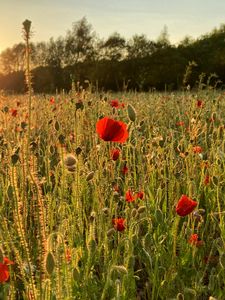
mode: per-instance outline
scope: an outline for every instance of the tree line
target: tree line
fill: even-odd
[[[222,87],[225,80],[225,25],[221,25],[219,29],[215,29],[210,33],[202,36],[195,40],[190,37],[185,37],[177,46],[170,43],[166,25],[156,41],[150,40],[144,35],[135,35],[127,40],[116,32],[105,39],[100,39],[86,18],[82,19],[74,23],[65,36],[55,39],[51,38],[48,42],[31,43],[30,49],[32,72],[32,79],[34,92],[41,93],[53,93],[57,90],[70,91],[72,83],[77,82],[84,86],[87,82],[96,90],[135,90],[139,91],[158,90],[173,90],[198,86],[202,89],[206,86],[215,87]],[[0,57],[0,90],[21,93],[26,92],[25,75],[25,46],[22,42],[1,52]]]

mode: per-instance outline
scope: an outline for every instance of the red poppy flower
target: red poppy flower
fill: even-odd
[[[119,157],[120,153],[120,150],[115,148],[116,149],[112,149],[111,152],[111,154],[112,160],[116,161]]]
[[[97,121],[96,128],[96,132],[98,133],[99,137],[105,141],[109,141],[123,143],[126,141],[129,135],[127,129],[127,125],[121,121],[117,121],[109,118],[107,117],[105,117]]]
[[[67,262],[70,263],[71,262],[72,254],[70,249],[68,247],[66,250],[65,257]]]
[[[210,182],[210,176],[208,175],[206,175],[204,179],[204,185],[208,185]]]
[[[115,229],[118,231],[124,231],[125,229],[125,219],[123,218],[116,218],[112,219],[112,224],[113,224]]]
[[[176,126],[184,126],[186,124],[182,121],[178,121],[177,123],[176,121]]]
[[[111,100],[110,104],[111,104],[112,107],[119,108],[119,103],[118,99],[114,99],[116,100]]]
[[[128,190],[125,195],[125,198],[127,202],[131,202],[135,201],[135,197],[136,198],[134,194],[133,194],[131,190]]]
[[[122,169],[122,174],[125,175],[127,174],[129,170],[127,166],[125,164]]]
[[[201,239],[200,241],[198,234],[192,234],[189,239],[188,242],[189,244],[199,247],[203,245],[204,243]]]
[[[119,193],[120,191],[119,186],[118,185],[114,185],[113,189],[115,193],[116,192]]]
[[[198,203],[189,198],[185,195],[182,195],[178,202],[176,207],[176,211],[179,216],[185,216],[189,214],[194,210]]]
[[[136,195],[136,198],[143,199],[144,197],[144,192],[143,191],[139,191]]]
[[[203,101],[201,100],[197,100],[197,107],[202,108],[203,106]]]
[[[14,117],[16,117],[18,112],[16,109],[11,109],[11,115]]]
[[[0,283],[3,283],[8,281],[10,277],[9,269],[8,265],[14,264],[14,262],[13,262],[6,257],[3,258],[3,263],[0,263]]]
[[[194,146],[192,149],[194,153],[202,153],[202,147],[200,146]]]
[[[54,104],[55,102],[55,101],[54,97],[51,97],[49,102],[51,103],[49,104]]]
[[[120,104],[121,108],[125,108],[125,104],[123,103]]]

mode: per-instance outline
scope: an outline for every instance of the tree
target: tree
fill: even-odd
[[[148,40],[146,36],[142,34],[143,35],[135,35],[129,40],[127,44],[128,58],[129,59],[139,58],[143,58],[151,55],[156,50],[155,43],[149,40]]]
[[[190,36],[185,36],[183,40],[180,41],[179,46],[180,47],[187,47],[194,43],[194,39]]]
[[[124,38],[120,36],[120,34],[116,32],[109,36],[109,37],[104,43],[103,41],[101,48],[103,52],[103,58],[108,59],[106,60],[118,61],[125,57],[126,55],[126,42]]]
[[[166,48],[170,46],[171,45],[169,39],[168,28],[165,24],[157,40],[157,43],[156,43],[159,49],[160,48]]]
[[[55,42],[53,38],[51,38],[47,45],[47,53],[46,62],[48,66],[55,67],[62,67],[64,63],[64,55],[65,51],[64,42],[63,38],[58,38]]]
[[[2,52],[0,56],[1,68],[3,72],[7,74],[13,72],[19,71],[23,71],[24,69],[24,61],[25,47],[23,43],[18,43],[20,44],[15,44],[12,48],[8,48]]]
[[[40,67],[47,66],[48,51],[48,47],[46,42],[37,42],[33,47],[31,52],[31,56],[33,67]]]
[[[85,17],[82,18],[82,19],[77,22],[73,23],[72,28],[73,29],[68,31],[65,40],[65,53],[66,61],[65,61],[67,65],[72,65],[78,62],[81,62],[91,58],[94,49],[93,45],[95,37],[95,34],[92,29],[92,25],[88,23]]]

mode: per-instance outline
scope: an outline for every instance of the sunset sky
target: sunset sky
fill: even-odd
[[[22,23],[26,18],[32,21],[33,41],[48,41],[50,37],[56,38],[60,36],[65,36],[68,29],[71,29],[72,23],[77,21],[86,16],[88,22],[92,24],[93,28],[100,37],[103,38],[108,36],[115,31],[119,32],[124,38],[129,38],[136,33],[139,34],[144,33],[149,39],[156,40],[165,25],[167,25],[171,43],[177,43],[188,35],[196,38],[210,31],[214,28],[225,22],[225,0],[157,0],[120,0],[116,1],[108,0],[0,0],[1,4],[0,31],[0,51],[17,43],[22,41],[21,33]]]

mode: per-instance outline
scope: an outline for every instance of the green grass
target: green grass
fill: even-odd
[[[217,299],[224,299],[225,265],[224,243],[225,233],[224,207],[225,175],[224,157],[225,96],[222,92],[210,91],[196,93],[157,94],[131,93],[112,95],[106,94],[107,100],[89,92],[55,95],[55,103],[50,103],[50,97],[36,96],[32,97],[32,121],[28,140],[27,100],[25,96],[1,97],[0,142],[1,163],[0,168],[0,228],[1,256],[10,258],[15,264],[10,267],[10,281],[0,284],[0,299],[97,299],[131,300],[136,299],[207,299],[211,296]],[[129,138],[125,144],[110,143],[99,139],[94,126],[101,116],[109,116],[128,124]],[[182,218],[177,215],[174,207],[183,193],[198,202],[198,216],[192,213]],[[125,193],[129,188],[134,192],[144,191],[144,199],[137,199],[132,203],[125,202]],[[70,153],[74,154],[77,159],[74,172],[68,171],[63,159]],[[116,217],[126,218],[126,227],[123,232],[115,231],[111,220]],[[187,243],[192,233],[197,233],[204,244],[199,247]],[[110,150],[116,146],[122,151],[118,161],[111,161]],[[113,109],[108,101],[116,98],[125,103],[125,108]],[[126,111],[129,103],[136,110],[136,120],[131,122]],[[193,152],[193,146],[202,146],[202,154]],[[121,171],[126,162],[129,172],[124,176]],[[80,98],[84,102],[83,110],[76,104]],[[200,109],[196,101],[201,99],[204,105]],[[17,116],[12,116],[11,108],[17,109]],[[205,177],[209,175],[209,183],[205,184]],[[119,186],[119,192],[115,192],[114,185]],[[27,143],[30,139],[30,143],[28,156]],[[181,120],[185,126],[177,125]]]

